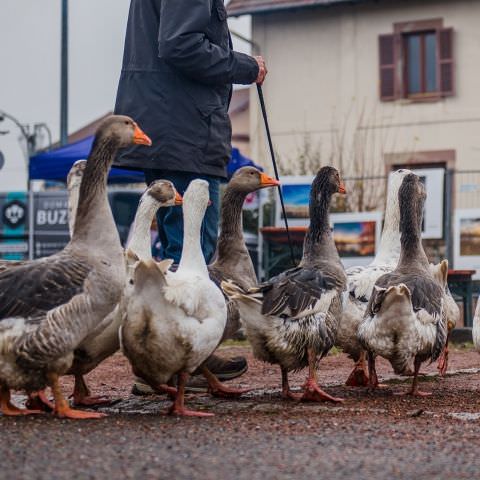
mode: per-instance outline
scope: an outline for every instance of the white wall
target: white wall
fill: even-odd
[[[413,2],[391,1],[323,9],[313,9],[253,17],[253,38],[262,46],[262,54],[266,57],[269,73],[264,89],[276,148],[284,162],[295,162],[307,136],[321,152],[324,163],[328,163],[340,137],[345,133],[346,174],[353,169],[354,151],[359,148],[365,150],[363,154],[373,161],[369,173],[376,169],[382,171],[381,159],[385,153],[430,151],[452,149],[457,151],[457,168],[480,168],[480,96],[477,89],[480,84],[480,66],[476,60],[480,49],[480,31],[477,26],[480,15],[480,2],[468,1],[425,0]],[[439,102],[423,104],[403,102],[380,103],[378,93],[378,34],[393,33],[393,23],[438,18],[444,18],[444,26],[455,28],[455,47],[457,95]],[[251,103],[252,113],[252,143],[253,157],[268,164],[260,116],[256,108],[257,100],[254,92]]]

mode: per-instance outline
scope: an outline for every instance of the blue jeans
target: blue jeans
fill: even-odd
[[[165,170],[157,170],[145,169],[145,180],[148,186],[153,180],[162,179],[171,181],[179,193],[183,195],[189,184],[194,179],[199,178],[208,181],[211,204],[206,211],[201,230],[201,244],[203,253],[207,264],[209,264],[215,252],[218,234],[219,210],[220,199],[219,195],[219,191],[221,179],[218,177],[182,172],[177,172]],[[179,263],[183,244],[183,215],[181,206],[160,208],[157,213],[157,218],[159,239],[161,243],[161,257],[164,259],[173,259],[174,263]]]

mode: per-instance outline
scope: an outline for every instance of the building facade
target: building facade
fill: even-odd
[[[269,74],[263,88],[269,114],[274,143],[284,170],[288,173],[310,173],[320,164],[335,164],[347,176],[369,176],[382,174],[396,166],[443,167],[460,170],[480,169],[480,96],[477,89],[480,82],[480,70],[477,60],[480,49],[480,32],[477,23],[480,13],[480,1],[420,0],[351,1],[331,0],[232,0],[229,5],[230,15],[252,14],[252,38],[261,54],[266,58]],[[253,158],[268,166],[267,153],[256,93],[251,89],[251,148]]]

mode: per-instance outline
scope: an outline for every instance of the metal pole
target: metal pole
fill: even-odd
[[[454,177],[455,173],[453,169],[446,169],[445,174],[445,219],[444,224],[445,232],[446,256],[448,260],[450,269],[454,269],[453,240],[452,223],[453,207]]]
[[[61,25],[61,76],[60,109],[60,141],[61,145],[66,145],[68,141],[68,0],[62,0]]]

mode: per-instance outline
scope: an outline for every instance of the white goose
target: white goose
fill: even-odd
[[[402,168],[392,174],[389,181],[384,224],[379,248],[375,257],[371,264],[365,267],[352,267],[346,270],[349,294],[344,305],[343,313],[337,332],[336,344],[356,362],[355,367],[345,383],[350,386],[365,386],[368,382],[368,376],[366,368],[366,354],[357,337],[357,330],[363,318],[376,281],[383,274],[392,272],[396,268],[400,255],[400,234],[399,229],[400,213],[398,197],[398,192],[404,177],[412,172]]]
[[[62,395],[58,377],[67,371],[73,359],[73,351],[96,325],[113,309],[119,300],[125,281],[125,268],[122,249],[106,193],[106,187],[108,172],[118,149],[136,143],[150,145],[151,141],[138,127],[132,119],[122,116],[112,116],[104,121],[97,132],[81,185],[73,238],[61,252],[46,258],[28,262],[0,273],[0,408],[5,415],[19,415],[33,412],[19,409],[10,403],[10,389],[20,389],[29,392],[41,390],[48,385],[52,387],[55,401],[55,412],[58,416],[74,418],[99,418],[102,414],[72,410]]]
[[[472,333],[474,346],[475,346],[476,350],[480,352],[480,297],[477,301],[477,303],[474,316]]]
[[[365,317],[358,329],[358,336],[364,348],[368,351],[369,373],[369,386],[374,387],[379,386],[375,368],[375,356],[379,355],[389,360],[397,374],[409,374],[413,369],[414,377],[410,395],[427,395],[418,390],[418,375],[421,363],[429,359],[433,361],[438,358],[445,346],[447,335],[447,329],[444,305],[444,289],[433,276],[431,269],[421,243],[421,225],[426,194],[425,189],[418,176],[410,174],[405,176],[399,191],[401,246],[400,260],[395,270],[380,277],[376,283],[368,305]],[[444,262],[443,267],[445,273],[444,282],[445,286],[448,264]]]
[[[189,375],[196,370],[217,347],[221,339],[225,327],[227,315],[227,307],[222,293],[209,277],[208,270],[201,250],[200,235],[201,224],[209,201],[208,183],[202,180],[194,180],[190,184],[184,196],[183,210],[184,218],[184,240],[180,264],[176,272],[169,272],[170,260],[157,263],[152,260],[138,262],[134,272],[133,293],[128,301],[126,318],[121,328],[121,344],[124,353],[131,363],[134,374],[145,380],[156,391],[170,391],[164,386],[174,375],[178,375],[176,398],[170,410],[170,415],[209,416],[213,414],[188,410],[184,407],[184,388]]]

